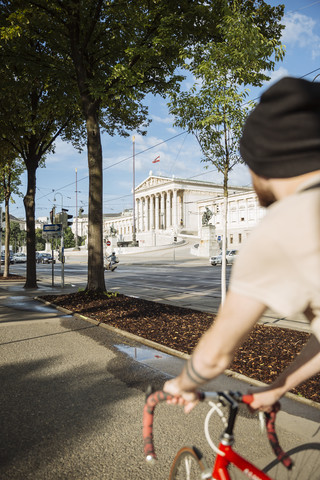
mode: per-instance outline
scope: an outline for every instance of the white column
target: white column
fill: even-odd
[[[155,217],[154,212],[154,204],[155,198],[153,194],[151,197],[150,195],[150,230],[153,230],[155,226],[154,217]]]
[[[166,229],[168,229],[171,225],[171,192],[169,191],[167,191],[166,212]]]
[[[160,215],[160,228],[165,228],[165,207],[164,192],[162,192],[161,194],[161,198]]]
[[[142,200],[141,210],[142,212],[141,218],[142,222],[142,231],[143,233],[146,229],[146,197],[143,197]]]
[[[182,227],[183,223],[184,223],[183,212],[183,193],[181,192],[179,197],[178,198],[178,216],[177,220],[180,227]]]
[[[160,208],[160,195],[158,194],[156,194],[155,199],[155,229],[158,230],[159,230],[160,220],[160,214],[159,216]]]
[[[174,228],[176,228],[178,227],[177,220],[177,189],[173,190],[173,194],[172,211],[172,224]]]
[[[147,203],[147,221],[146,230],[148,231],[150,230],[150,226],[151,222],[150,223],[151,217],[151,199],[148,195],[148,197],[146,197]]]
[[[140,231],[143,232],[144,230],[144,199],[142,196],[140,199]]]
[[[135,199],[135,207],[136,217],[136,221],[135,225],[136,227],[136,231],[139,231],[139,222],[140,218],[139,211],[139,199]],[[132,225],[132,233],[133,231],[134,219],[133,218]]]

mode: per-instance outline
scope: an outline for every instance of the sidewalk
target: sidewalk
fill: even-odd
[[[159,463],[154,470],[147,470],[141,453],[141,415],[145,386],[149,381],[161,386],[164,379],[181,371],[183,360],[132,335],[118,334],[111,328],[82,320],[35,301],[34,296],[53,293],[50,286],[39,282],[39,288],[33,291],[22,290],[23,282],[0,283],[0,376],[1,386],[0,393],[2,434],[0,440],[0,478],[7,480],[79,480],[83,478],[122,480],[125,471],[134,480],[163,480],[167,475],[171,452],[183,444],[193,442],[192,434],[203,427],[198,423],[201,410],[185,419],[182,413],[168,407],[159,412],[161,427],[156,434],[157,445],[165,447],[163,452],[160,447]],[[283,410],[279,415],[277,422],[279,436],[285,449],[309,441],[320,442],[319,420],[320,406],[296,397],[282,399]],[[261,463],[270,455],[265,437],[259,435],[256,423],[252,424],[248,413],[244,412],[239,419],[239,428],[245,441],[246,454],[257,457],[258,446],[263,448]],[[248,380],[240,376],[222,375],[208,385],[208,389],[246,389]],[[74,287],[67,287],[62,292],[75,291]],[[55,294],[61,293],[60,287],[54,287]],[[173,422],[177,422],[177,428],[172,429]]]

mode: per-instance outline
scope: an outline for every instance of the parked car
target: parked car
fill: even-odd
[[[25,254],[21,252],[13,254],[13,263],[26,263],[27,259],[27,258],[26,254]]]
[[[55,261],[50,253],[39,253],[39,254],[36,259],[37,263],[47,264],[51,263],[55,263]]]
[[[236,250],[227,250],[226,253],[226,261],[227,265],[232,265],[238,253],[238,251]],[[222,253],[218,254],[220,255],[210,257],[210,261],[211,265],[215,266],[217,265],[221,265],[222,263]]]
[[[4,264],[5,262],[5,254],[3,251],[1,254],[1,264]],[[9,254],[9,259],[11,265],[13,262],[13,256],[11,251]]]

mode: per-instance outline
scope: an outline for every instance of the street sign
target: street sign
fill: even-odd
[[[109,239],[106,243],[107,246],[111,246],[111,242]]]
[[[62,233],[62,224],[44,224],[43,227],[43,235],[46,236],[51,236],[60,237]]]
[[[43,231],[47,233],[50,232],[57,232],[62,230],[62,224],[44,224],[43,227]]]

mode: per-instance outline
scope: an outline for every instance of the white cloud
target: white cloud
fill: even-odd
[[[287,14],[284,19],[285,28],[282,37],[282,41],[285,45],[289,45],[292,47],[305,48],[309,48],[313,59],[320,55],[320,36],[315,31],[316,25],[316,21],[305,15],[295,12]]]
[[[59,137],[55,142],[55,153],[47,156],[46,162],[47,168],[55,164],[66,164],[68,161],[68,166],[84,170],[88,168],[87,165],[87,153],[85,149],[79,154],[73,146],[71,142],[62,141]]]
[[[151,117],[153,121],[165,124],[169,124],[172,125],[174,120],[174,118],[172,116],[162,117],[155,115],[151,115]]]
[[[269,87],[271,84],[276,82],[282,78],[288,76],[289,76],[289,74],[288,70],[283,67],[280,67],[279,69],[272,72],[268,72],[268,75],[270,75],[270,79],[265,85]]]

